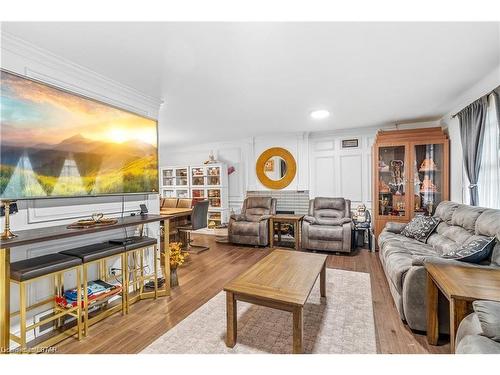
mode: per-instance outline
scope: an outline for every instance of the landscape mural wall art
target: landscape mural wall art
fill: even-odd
[[[117,194],[158,192],[157,122],[151,119],[32,80],[1,70],[0,127],[0,199],[25,199],[49,197],[86,196]]]

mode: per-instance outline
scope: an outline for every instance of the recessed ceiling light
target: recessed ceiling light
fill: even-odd
[[[330,112],[326,110],[315,110],[310,113],[311,118],[316,119],[316,120],[328,118],[330,116]]]

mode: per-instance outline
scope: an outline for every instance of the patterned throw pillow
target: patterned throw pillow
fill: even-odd
[[[472,239],[451,252],[442,255],[443,258],[454,259],[461,261],[472,263],[479,263],[488,258],[495,244],[495,237],[479,237],[477,236]]]
[[[431,216],[427,216],[419,215],[414,218],[405,226],[401,232],[401,234],[407,237],[416,239],[421,242],[426,243],[428,238],[434,231],[440,222],[441,220],[437,218]]]

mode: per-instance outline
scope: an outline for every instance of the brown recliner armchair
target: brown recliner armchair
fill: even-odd
[[[310,201],[308,215],[304,217],[302,225],[302,249],[318,250],[340,252],[351,252],[351,239],[352,223],[350,205],[351,201],[343,198],[328,198],[318,197]]]
[[[228,227],[228,236],[230,242],[238,244],[245,244],[257,246],[267,246],[269,242],[269,218],[276,213],[276,207],[277,199],[268,197],[249,197],[244,200],[241,214],[235,215],[231,215]]]

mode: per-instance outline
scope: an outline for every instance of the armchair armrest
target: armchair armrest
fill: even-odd
[[[303,220],[306,222],[310,223],[311,224],[316,224],[317,222],[316,218],[313,216],[308,215],[304,216]]]
[[[235,221],[246,221],[246,216],[242,214],[233,214],[230,216],[230,220],[231,219]]]
[[[403,229],[406,225],[406,223],[392,222],[387,222],[384,229],[387,231],[398,234],[400,234]]]
[[[424,266],[426,262],[438,264],[449,265],[453,265],[471,268],[479,268],[498,269],[498,267],[491,266],[471,263],[459,261],[455,259],[448,259],[442,258],[438,256],[431,256],[427,255],[427,256],[421,255],[423,256],[417,256],[412,259],[412,266]]]
[[[259,221],[263,221],[268,220],[272,217],[272,215],[266,214],[267,215],[262,215],[259,219]]]
[[[318,218],[316,219],[316,223],[320,225],[340,226],[342,226],[345,224],[353,222],[351,218],[343,217],[345,218]]]

